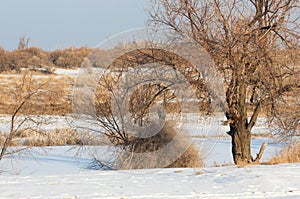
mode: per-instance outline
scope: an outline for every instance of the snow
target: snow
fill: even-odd
[[[71,146],[57,146],[53,147],[41,147],[43,148],[34,147],[19,154],[12,157],[7,157],[2,161],[0,163],[0,168],[3,170],[2,175],[20,175],[24,176],[29,175],[35,176],[40,175],[59,175],[77,173],[82,170],[87,169],[91,162],[92,158],[87,155],[83,156],[85,157],[76,156],[76,153],[79,152],[79,148]]]
[[[69,69],[55,68],[54,73],[54,74],[61,75],[78,76],[76,75],[80,74],[80,70],[78,69]]]
[[[80,151],[78,147],[66,146],[60,146],[30,149],[30,153],[24,153],[11,159],[6,157],[1,163],[0,167],[4,170],[0,176],[0,198],[109,198],[113,199],[122,198],[242,198],[300,198],[300,164],[264,165],[248,166],[239,168],[235,166],[213,167],[210,165],[213,161],[229,163],[231,159],[230,150],[230,142],[226,139],[215,140],[211,139],[215,144],[205,160],[208,165],[202,168],[184,168],[132,170],[112,170],[108,171],[91,169],[91,163],[96,150],[100,154],[107,152],[108,148],[102,147],[93,147]],[[274,149],[278,150],[281,148],[277,145],[271,145],[265,155],[266,158],[273,154]],[[261,142],[268,141],[266,138],[258,138],[253,141],[253,149],[257,149]]]
[[[35,147],[12,157],[5,157],[0,163],[0,199],[9,198],[109,198],[113,199],[128,198],[199,198],[300,198],[300,164],[264,165],[257,165],[238,167],[232,165],[231,146],[230,137],[223,132],[228,128],[220,125],[223,116],[214,118],[210,125],[206,126],[209,130],[199,127],[193,120],[191,115],[187,130],[191,132],[193,141],[200,150],[200,155],[204,160],[204,168],[184,168],[132,170],[96,170],[92,168],[93,157],[106,159],[110,158],[110,148],[106,146],[92,146],[81,148],[73,146]],[[283,144],[274,142],[271,138],[255,137],[251,144],[253,156],[258,152],[262,142],[269,142],[261,161],[266,161],[281,150]],[[45,119],[55,121],[44,125],[43,129],[52,129],[56,127],[66,128],[68,122],[65,118],[58,116],[45,116]],[[0,117],[0,129],[6,130],[9,119],[6,115]],[[263,118],[258,121],[257,133],[267,133],[267,129],[263,124]],[[213,167],[213,166],[226,164],[230,166]],[[216,132],[211,135],[207,132]]]
[[[38,123],[38,128],[44,130],[50,130],[57,129],[70,128],[70,126],[69,122],[73,120],[72,119],[71,116],[50,115],[37,116],[32,115],[30,118]],[[11,120],[11,116],[7,115],[0,115],[0,132],[8,132],[11,128],[10,124]],[[23,128],[28,127],[28,126],[32,128],[36,127],[36,123],[28,121],[26,123],[22,125]],[[24,116],[20,115],[17,115],[15,123],[16,122],[17,123],[24,120]]]
[[[87,70],[83,68],[73,69],[69,69],[55,68],[54,70],[54,74],[61,75],[73,76],[77,76],[82,73],[86,71]],[[99,68],[91,68],[91,70],[95,73],[102,73],[103,71],[103,69]]]
[[[62,174],[59,172],[55,174],[33,175],[4,175],[0,176],[0,198],[110,198],[114,199],[121,198],[242,198],[296,198],[300,197],[300,164],[285,164],[287,165],[263,166],[250,166],[239,168],[234,166],[201,168],[169,169],[131,170],[106,171],[84,170],[79,170],[73,173],[68,173]]]
[[[189,113],[184,120],[185,124],[183,127],[193,137],[222,137],[227,136],[226,132],[230,129],[228,128],[230,127],[222,125],[222,121],[226,120],[224,115],[218,114],[212,117],[200,118],[193,114]],[[94,122],[86,119],[75,118],[70,115],[63,116],[57,115],[44,115],[42,116],[30,116],[33,120],[39,121],[39,128],[45,130],[52,130],[56,128],[69,128],[70,126],[74,127],[78,126],[82,128],[87,128],[87,127],[91,128],[91,122]],[[270,130],[266,127],[265,123],[266,119],[264,118],[259,118],[256,125],[253,127],[252,132],[254,134],[269,134]],[[11,119],[9,115],[0,115],[0,132],[6,132],[10,130],[10,119]],[[94,131],[99,130],[99,127],[96,126],[97,121],[94,121],[95,125],[93,127]],[[33,126],[34,124],[26,122],[28,126]],[[22,116],[16,117],[22,122]]]
[[[198,147],[200,151],[200,157],[204,158],[204,163],[206,167],[210,167],[216,165],[229,164],[233,164],[233,161],[231,151],[231,140],[228,135],[228,138],[206,138],[194,139],[194,141]],[[257,152],[258,153],[261,146],[264,142],[265,142],[269,143],[262,157],[261,161],[264,162],[268,160],[275,155],[279,153],[282,147],[283,143],[277,143],[272,140],[273,139],[267,138],[254,138],[251,143],[252,157],[256,157]]]

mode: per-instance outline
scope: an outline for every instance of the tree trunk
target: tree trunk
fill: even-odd
[[[236,123],[230,124],[230,130],[227,134],[231,135],[232,141],[232,152],[234,163],[238,165],[244,164],[248,164],[252,162],[251,147],[251,133],[247,128],[247,121],[236,121]]]
[[[227,119],[230,121],[230,130],[228,133],[232,139],[232,152],[234,163],[238,165],[244,164],[248,164],[252,162],[251,149],[251,129],[248,122],[248,116],[246,98],[247,100],[247,86],[245,82],[244,83],[244,78],[242,68],[244,67],[237,67],[233,72],[231,82],[227,90],[226,96],[226,100],[228,107],[226,114]],[[242,58],[241,63],[245,62]]]

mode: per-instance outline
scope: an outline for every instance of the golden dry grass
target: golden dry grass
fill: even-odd
[[[0,131],[0,146],[2,147],[4,143],[5,142],[8,135],[9,135],[8,133],[4,133]],[[14,147],[15,146],[21,146],[22,144],[20,139],[14,139],[10,142],[10,146]]]
[[[12,114],[15,108],[20,104],[20,100],[25,97],[28,92],[38,90],[38,93],[30,98],[21,109],[20,113],[25,114],[29,113],[30,114],[66,114],[71,112],[71,98],[72,90],[72,86],[75,80],[71,77],[63,76],[51,76],[47,75],[37,76],[30,74],[15,74],[17,75],[8,74],[10,75],[0,74],[1,81],[0,86],[0,114]],[[37,88],[44,82],[47,82],[45,86],[40,89]]]
[[[47,131],[43,130],[27,129],[25,130],[21,130],[21,131],[18,136],[14,137],[10,145],[11,146],[53,146],[74,145],[78,145],[82,143],[81,138],[78,132],[72,129],[55,129]],[[2,146],[5,140],[8,135],[8,133],[4,133],[4,134],[0,132],[0,145]]]
[[[92,145],[94,146],[105,145],[109,144],[100,136],[95,135],[88,133],[82,133],[70,128],[63,128],[61,129],[42,130],[34,129],[29,129],[21,130],[17,134],[12,140],[10,146],[16,147],[18,146],[40,147],[45,146],[55,146],[78,145]],[[10,133],[2,133],[0,130],[0,145],[1,147]]]
[[[289,163],[293,163],[300,162],[300,142],[296,142],[289,145],[288,147],[284,148],[280,154],[272,158],[272,159],[265,163],[266,164],[274,164]]]
[[[81,138],[77,131],[72,129],[53,129],[55,130],[45,131],[33,131],[31,130],[23,132],[20,136],[23,137],[24,141],[23,140],[23,145],[28,146],[56,146],[73,145],[77,145],[81,144]]]

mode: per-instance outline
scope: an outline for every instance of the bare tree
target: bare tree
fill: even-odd
[[[14,154],[22,151],[29,148],[25,146],[23,147],[21,143],[15,143],[15,139],[21,136],[22,133],[29,130],[32,132],[37,132],[40,130],[37,128],[42,122],[37,117],[33,117],[31,113],[32,113],[32,109],[30,106],[31,102],[37,104],[36,97],[43,93],[47,92],[47,85],[51,82],[51,78],[47,78],[46,80],[36,83],[34,79],[31,74],[23,74],[22,80],[16,87],[14,92],[14,96],[15,102],[11,105],[15,107],[13,107],[11,115],[10,123],[10,127],[8,132],[4,133],[4,138],[1,144],[0,162],[5,156]],[[16,146],[16,148],[12,147]]]
[[[258,117],[262,110],[277,106],[281,96],[299,86],[299,82],[293,81],[295,70],[276,58],[276,52],[288,49],[294,49],[299,50],[299,4],[299,0],[231,0],[227,1],[217,0],[180,0],[176,1],[166,0],[152,0],[153,6],[150,12],[151,22],[155,26],[168,28],[173,33],[180,36],[191,38],[197,43],[204,47],[214,60],[216,66],[224,75],[226,90],[226,102],[227,106],[226,115],[230,129],[228,133],[232,139],[232,153],[235,164],[246,164],[259,161],[261,154],[254,159],[251,154],[251,131],[256,122]]]
[[[30,37],[29,37],[24,36],[20,37],[18,44],[18,50],[28,49],[27,48],[29,47]]]
[[[119,148],[126,154],[122,155],[117,163],[122,168],[145,168],[161,166],[195,166],[196,159],[199,159],[197,149],[189,146],[188,137],[178,139],[176,125],[177,120],[180,116],[180,112],[186,113],[201,109],[206,114],[209,110],[209,103],[206,97],[200,98],[205,95],[209,95],[198,71],[198,74],[187,60],[173,53],[160,49],[148,46],[148,48],[141,48],[125,53],[115,59],[106,69],[108,73],[103,73],[100,77],[87,74],[82,75],[78,80],[73,101],[75,113],[80,113],[80,118],[89,123],[90,129],[100,136],[107,139],[114,147]],[[173,123],[175,119],[175,124],[166,123],[166,114],[172,114]],[[200,95],[194,98],[191,90]],[[172,147],[168,147],[164,150],[160,150],[170,143]],[[181,101],[180,95],[186,97],[183,103]],[[196,157],[194,160],[187,161],[188,157]],[[82,125],[82,129],[87,130],[86,126]],[[191,100],[190,105],[186,99]],[[96,106],[91,108],[91,103]],[[91,64],[86,61],[85,65]],[[192,88],[186,87],[188,84]],[[165,107],[173,107],[170,109]],[[177,104],[184,104],[181,106]],[[85,119],[83,115],[87,116]],[[178,134],[185,134],[181,132]]]

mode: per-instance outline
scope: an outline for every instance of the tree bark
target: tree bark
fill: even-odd
[[[264,152],[264,151],[268,144],[267,142],[264,142],[261,146],[260,150],[256,157],[253,161],[256,163],[259,163],[260,160]]]
[[[230,130],[228,133],[232,139],[232,152],[234,163],[238,165],[243,164],[248,164],[252,162],[251,149],[251,128],[249,128],[249,124],[247,118],[247,105],[246,101],[247,95],[247,86],[243,80],[245,78],[239,74],[242,74],[240,66],[233,73],[233,77],[231,81],[231,85],[228,89],[226,95],[226,99],[228,107],[226,114],[228,121],[232,121],[230,124]]]
[[[237,123],[234,123],[230,125],[230,130],[227,134],[231,135],[232,141],[232,152],[234,163],[238,165],[244,164],[248,164],[252,162],[251,149],[251,133],[247,128],[247,122],[245,121],[237,121]]]

